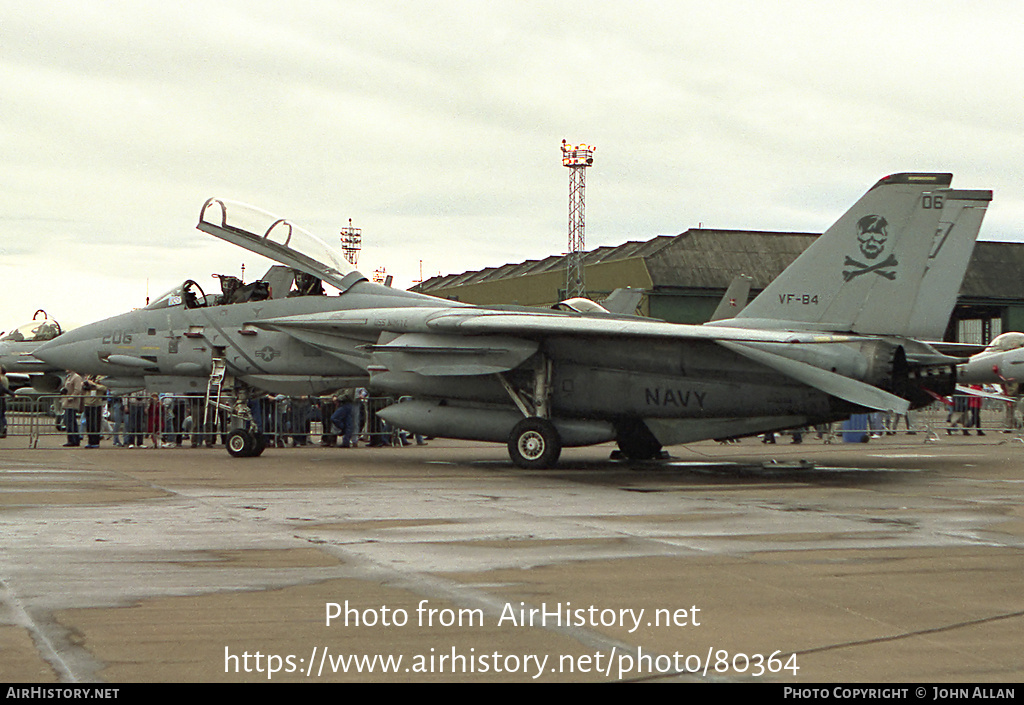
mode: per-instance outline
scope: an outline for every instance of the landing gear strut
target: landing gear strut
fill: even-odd
[[[557,463],[562,447],[561,437],[550,418],[553,366],[551,360],[540,354],[535,360],[532,395],[517,389],[499,372],[497,377],[516,406],[525,417],[514,426],[509,436],[507,444],[511,460],[518,467],[526,469],[544,469],[553,467]]]
[[[227,374],[227,366],[222,349],[216,351],[212,361],[212,368],[205,401],[203,419],[203,429],[215,437],[218,426],[218,420],[223,411],[235,422],[243,424],[229,432],[225,439],[225,445],[228,452],[232,457],[257,457],[262,454],[266,447],[265,437],[258,430],[246,401],[249,392],[247,387],[236,387],[235,392],[228,401],[222,400]]]

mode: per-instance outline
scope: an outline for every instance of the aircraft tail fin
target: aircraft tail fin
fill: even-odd
[[[734,277],[708,322],[722,321],[733,318],[739,314],[747,304],[751,286],[752,278],[745,274],[740,274]]]
[[[908,337],[929,340],[941,340],[944,334],[974,248],[986,210],[992,198],[991,190],[951,190],[946,195],[938,227],[933,238],[920,290],[908,320]]]
[[[803,329],[906,336],[935,328],[935,321],[948,317],[973,247],[967,245],[977,234],[991,191],[954,191],[948,188],[953,175],[940,173],[903,173],[882,178],[728,324],[740,326]],[[914,316],[923,316],[928,322],[914,322]]]
[[[617,288],[601,303],[609,312],[624,315],[635,315],[641,300],[644,293],[642,289],[636,289],[628,288]]]

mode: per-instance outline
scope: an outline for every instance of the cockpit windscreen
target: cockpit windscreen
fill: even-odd
[[[145,308],[152,310],[182,305],[188,308],[194,308],[206,306],[207,302],[205,294],[198,284],[192,280],[187,280],[182,284],[177,286],[160,296]]]

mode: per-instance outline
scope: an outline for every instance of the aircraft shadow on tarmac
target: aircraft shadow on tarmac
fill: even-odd
[[[835,487],[857,487],[886,485],[908,481],[909,475],[928,471],[921,467],[895,468],[891,467],[820,464],[805,460],[766,460],[762,462],[745,461],[739,462],[714,460],[612,461],[600,463],[564,459],[557,470],[526,470],[510,469],[506,463],[479,462],[471,464],[476,468],[491,468],[496,472],[514,472],[520,475],[564,480],[569,482],[619,486],[630,491],[645,492],[682,491],[716,485],[763,485],[767,487],[791,486],[795,484]]]

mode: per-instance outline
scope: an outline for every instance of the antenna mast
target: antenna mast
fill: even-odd
[[[593,147],[583,144],[574,147],[570,145],[563,138],[561,147],[562,153],[562,165],[570,169],[569,208],[566,291],[565,295],[567,299],[585,296],[586,291],[583,258],[585,246],[585,169],[593,164]]]
[[[361,229],[352,227],[352,220],[350,217],[348,227],[344,228],[340,231],[343,254],[346,260],[354,266],[356,266],[361,246]]]

